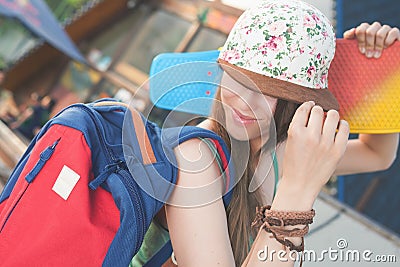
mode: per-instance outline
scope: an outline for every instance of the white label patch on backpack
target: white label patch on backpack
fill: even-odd
[[[67,200],[72,191],[80,178],[80,177],[81,176],[67,166],[65,164],[57,178],[56,182],[53,186],[52,190],[65,200]]]

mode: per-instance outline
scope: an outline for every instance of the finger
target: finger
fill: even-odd
[[[323,141],[327,142],[328,143],[333,143],[335,138],[335,136],[339,121],[340,117],[338,112],[335,110],[329,110],[323,126],[322,137]]]
[[[358,41],[358,45],[359,49],[362,54],[365,54],[366,50],[366,31],[370,25],[367,23],[363,23],[357,27],[356,30],[356,37]]]
[[[344,32],[343,37],[346,39],[354,39],[356,36],[356,28],[351,28],[353,29],[350,29]]]
[[[340,152],[342,156],[344,152],[345,151],[349,136],[349,125],[346,120],[341,120],[339,124],[339,128],[335,138],[335,146]]]
[[[366,35],[365,33],[366,39],[366,43],[365,45],[366,49],[366,53],[365,55],[369,58],[373,57],[374,55],[375,45],[376,39],[376,35],[378,31],[381,27],[381,24],[378,22],[374,22],[366,31]]]
[[[291,123],[290,128],[295,128],[299,127],[304,128],[306,127],[311,110],[315,103],[311,101],[309,101],[304,103],[296,110]]]
[[[397,40],[399,40],[400,42],[400,30],[396,27],[394,28],[392,28],[387,35],[386,39],[385,40],[385,44],[384,42],[385,47],[389,47],[390,46]]]
[[[320,136],[322,132],[322,128],[324,116],[324,112],[321,106],[314,106],[311,111],[311,112],[307,127],[308,128],[314,133]]]
[[[389,32],[390,32],[391,28],[390,26],[386,25],[384,25],[377,31],[375,39],[375,45],[374,56],[375,58],[379,58],[380,57],[385,46],[385,41]]]

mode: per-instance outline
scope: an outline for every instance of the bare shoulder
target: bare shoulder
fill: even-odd
[[[203,167],[207,165],[211,164],[215,157],[205,142],[198,138],[193,138],[186,141],[181,144],[175,148],[175,154],[178,160],[182,165],[179,166],[186,166],[190,167],[194,169],[197,167]],[[208,118],[196,126],[198,127],[209,130],[211,129],[211,122]]]
[[[204,120],[196,126],[204,129],[212,130],[212,120],[210,119],[206,119]]]
[[[220,172],[216,161],[215,156],[206,143],[200,139],[196,138],[193,138],[181,144],[174,149],[178,164],[179,173],[178,178],[178,184],[184,186],[203,186],[215,180],[220,177]]]

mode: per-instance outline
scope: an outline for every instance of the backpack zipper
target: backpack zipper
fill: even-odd
[[[105,167],[105,172],[102,173],[95,179],[89,184],[90,188],[94,189],[96,188],[107,179],[107,174],[111,172],[120,174],[124,178],[122,181],[129,191],[134,193],[134,198],[138,201],[133,201],[134,204],[138,211],[138,215],[137,222],[140,227],[139,236],[139,240],[143,240],[145,229],[145,224],[144,222],[145,218],[143,208],[143,204],[138,191],[136,187],[132,182],[133,181],[132,177],[127,170],[126,162],[121,160],[116,160],[113,155],[109,150],[103,137],[102,133],[99,128],[98,123],[91,109],[83,105],[77,105],[77,107],[86,112],[92,119],[95,125],[97,133],[101,142],[103,150],[107,152],[108,156],[112,159],[112,162],[108,161],[109,164]]]
[[[102,150],[105,151],[108,156],[107,158],[108,164],[112,164],[115,162],[117,162],[118,161],[114,158],[113,153],[111,153],[107,146],[102,133],[99,127],[97,119],[93,113],[93,112],[91,109],[84,105],[77,105],[74,107],[76,107],[84,111],[90,116],[92,120],[95,125],[96,131],[100,141],[102,145]],[[110,160],[111,157],[111,162]]]
[[[134,204],[139,212],[138,213],[137,222],[139,226],[140,230],[138,233],[139,240],[143,239],[145,230],[144,213],[142,205],[142,201],[140,195],[135,186],[131,181],[133,180],[129,174],[126,169],[126,163],[120,160],[116,160],[113,155],[108,148],[104,139],[96,118],[91,109],[83,105],[75,105],[74,107],[82,110],[91,117],[96,129],[97,135],[101,143],[101,147],[104,152],[108,155],[107,160],[108,164],[105,168],[105,173],[110,173],[110,171],[115,173],[119,173],[123,177],[122,181],[129,190],[129,192],[133,192],[134,196],[137,201],[133,201]],[[40,155],[39,161],[35,165],[34,167],[26,177],[28,184],[7,216],[0,230],[0,234],[1,233],[13,211],[25,193],[30,184],[45,164],[50,158],[53,153],[56,146],[60,140],[60,138],[54,142],[52,146],[47,147]],[[104,179],[104,181],[107,177],[105,174],[103,178],[98,180],[98,182]],[[94,184],[91,188],[96,187]],[[99,174],[102,175],[103,173]]]
[[[146,225],[145,219],[142,200],[138,191],[137,187],[134,183],[132,177],[128,171],[126,170],[126,166],[122,168],[119,168],[117,172],[123,177],[122,181],[127,188],[128,188],[128,192],[133,192],[134,196],[137,201],[133,201],[133,203],[136,207],[139,212],[138,213],[137,220],[137,224],[141,227],[137,227],[141,230],[139,231],[138,232],[138,240],[143,240],[145,231],[145,223]],[[135,250],[136,251],[140,248],[136,247]]]

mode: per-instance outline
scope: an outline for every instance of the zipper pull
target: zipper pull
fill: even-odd
[[[61,139],[61,137],[55,141],[51,147],[51,149],[53,149],[54,150],[56,146],[59,142]]]
[[[38,161],[33,168],[26,176],[25,178],[28,183],[31,183],[35,178],[38,174],[45,164],[50,158],[54,152],[56,147],[59,142],[61,138],[59,138],[50,146],[40,153],[40,156]]]
[[[101,184],[105,182],[105,181],[111,173],[113,173],[120,169],[123,165],[125,163],[121,160],[118,160],[117,162],[110,164],[105,167],[103,172],[102,172],[94,179],[89,183],[89,187],[93,190],[96,190]]]

